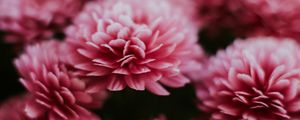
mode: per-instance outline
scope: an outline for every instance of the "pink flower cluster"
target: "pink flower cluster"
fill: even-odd
[[[171,94],[167,88],[180,88],[190,83],[194,84],[197,98],[197,106],[202,110],[211,114],[211,120],[271,120],[300,119],[300,53],[300,44],[294,41],[300,41],[300,1],[294,0],[287,1],[246,0],[111,0],[0,0],[0,31],[4,33],[4,41],[12,43],[21,43],[25,49],[19,57],[15,59],[14,63],[20,75],[20,81],[28,92],[21,96],[14,97],[0,105],[0,120],[100,120],[98,116],[91,112],[91,109],[100,108],[108,96],[108,92],[119,91],[129,88],[138,91],[147,91],[159,96],[166,96]],[[198,41],[198,31],[203,28],[213,30],[214,34],[222,27],[233,31],[237,37],[247,37],[244,39],[238,39],[230,46],[207,58]],[[54,37],[57,32],[66,35],[61,42]],[[168,117],[163,114],[155,119],[164,120]]]
[[[5,11],[10,10],[6,13],[0,13],[0,28],[6,33],[5,40],[24,40],[25,43],[38,42],[34,44],[27,45],[25,50],[14,62],[21,76],[20,81],[28,91],[28,96],[23,99],[9,101],[0,108],[6,109],[13,104],[18,104],[11,109],[13,110],[3,112],[3,114],[9,114],[13,111],[17,112],[16,118],[8,118],[6,119],[19,120],[25,119],[36,120],[98,120],[99,118],[89,111],[89,109],[101,107],[102,103],[107,97],[107,93],[105,89],[112,91],[119,91],[125,89],[127,86],[135,90],[143,91],[146,90],[158,95],[167,95],[171,94],[163,87],[165,86],[175,88],[182,87],[191,81],[189,79],[194,77],[194,71],[198,70],[199,61],[205,58],[204,52],[197,43],[197,26],[190,16],[192,14],[185,14],[184,7],[180,6],[179,2],[173,2],[170,0],[123,0],[91,1],[85,4],[82,11],[76,16],[82,5],[80,1],[68,0],[59,1],[55,0],[49,1],[27,0],[2,0],[0,7],[1,11]],[[69,24],[70,20],[74,23],[65,30],[66,38],[64,41],[58,42],[51,37],[56,30],[61,30]],[[49,41],[38,41],[45,39]],[[12,6],[17,6],[13,9],[12,10]],[[51,28],[55,26],[55,30]]]
[[[210,58],[207,64],[205,76],[201,76],[202,81],[196,82],[197,96],[201,101],[198,104],[201,109],[212,113],[211,119],[216,120],[274,120],[295,119],[299,119],[300,107],[299,102],[300,104],[300,62],[299,64],[300,56],[298,53],[300,49],[300,46],[290,39],[281,39],[270,37],[259,37],[255,38],[248,38],[246,41],[238,40],[232,45],[225,50],[219,51],[216,56]]]
[[[0,0],[0,30],[5,32],[5,36],[4,41],[11,43],[31,43],[33,42],[51,38],[56,32],[62,32],[64,28],[71,23],[73,17],[81,10],[84,0]]]

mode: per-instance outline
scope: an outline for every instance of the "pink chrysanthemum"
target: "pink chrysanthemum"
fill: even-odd
[[[300,23],[299,25],[300,17],[300,1],[298,0],[270,0],[272,1],[266,0],[240,0],[248,10],[254,13],[261,18],[262,23],[263,21],[264,28],[262,33],[286,37],[290,37],[295,39],[299,41],[300,37]]]
[[[13,97],[7,100],[2,103],[1,102],[0,109],[0,120],[30,120],[25,114],[24,110],[26,102],[32,97],[29,95],[21,95],[23,96],[19,96]]]
[[[199,106],[201,109],[212,113],[211,120],[274,120],[299,119],[300,107],[300,55],[299,56],[300,47],[293,41],[289,39],[284,39],[278,40],[277,38],[267,37],[260,37],[256,38],[250,38],[245,41],[238,40],[231,46],[225,50],[219,51],[216,56],[212,57],[207,64],[206,76],[202,76],[202,82],[196,83],[197,95],[200,100]]]
[[[79,12],[83,4],[83,0],[0,0],[0,30],[6,32],[5,39],[6,41],[12,43],[27,43],[32,42],[43,39],[47,39],[51,37],[55,32],[61,32],[65,26],[71,23],[71,18]]]
[[[85,10],[81,13],[75,21],[75,25],[68,29],[69,42],[73,44],[75,56],[70,57],[71,62],[78,70],[81,75],[93,77],[99,85],[105,84],[109,90],[115,91],[122,90],[127,86],[136,90],[148,90],[159,95],[166,95],[170,94],[160,84],[176,88],[183,86],[190,81],[183,75],[185,70],[181,70],[180,67],[193,61],[198,55],[202,57],[202,52],[197,44],[197,30],[183,12],[170,4],[169,1],[161,0],[124,0],[126,1],[117,0],[115,1],[108,1],[101,6],[97,4],[88,5]],[[193,69],[197,67],[193,66],[188,69]]]
[[[32,119],[37,119],[46,118],[50,120],[77,120],[98,119],[95,117],[90,118],[92,114],[84,108],[85,106],[96,105],[101,105],[97,102],[102,102],[99,95],[104,95],[94,91],[101,91],[99,90],[94,90],[98,88],[91,88],[87,87],[84,81],[78,78],[72,73],[72,68],[62,62],[61,58],[61,52],[60,52],[62,44],[58,42],[54,41],[49,41],[27,47],[26,53],[20,56],[20,58],[15,61],[15,63],[19,71],[22,76],[21,82],[33,96],[32,100],[27,103],[25,107],[25,112],[28,117]]]

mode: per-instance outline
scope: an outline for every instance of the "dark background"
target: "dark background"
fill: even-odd
[[[157,96],[145,91],[142,92],[129,89],[119,92],[112,92],[110,98],[107,100],[102,109],[93,111],[100,116],[104,120],[148,120],[157,116],[161,114],[165,114],[168,120],[187,120],[193,118],[197,116],[202,120],[207,119],[207,115],[201,112],[197,109],[196,104],[197,100],[195,96],[195,92],[193,86],[189,85],[183,88],[175,89],[169,89],[172,95],[165,97]],[[19,46],[4,43],[1,37],[4,33],[0,33],[0,74],[1,78],[0,87],[0,102],[2,102],[6,99],[12,96],[21,94],[25,92],[25,90],[18,80],[19,78],[18,73],[17,73],[13,64],[13,59],[17,57],[21,53],[16,52],[21,48]],[[221,31],[217,32],[212,35],[209,30],[203,29],[199,34],[199,42],[209,55],[213,54],[219,49],[225,48],[228,45],[234,40],[233,36],[230,32],[230,30],[222,29]]]

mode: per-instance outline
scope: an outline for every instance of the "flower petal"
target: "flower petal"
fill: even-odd
[[[158,83],[156,82],[147,82],[145,85],[146,89],[153,93],[157,95],[166,96],[170,95],[171,94]]]

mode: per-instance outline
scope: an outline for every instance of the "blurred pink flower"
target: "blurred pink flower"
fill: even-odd
[[[298,0],[270,0],[272,1],[266,0],[240,0],[243,5],[250,11],[260,17],[262,22],[263,22],[264,28],[265,29],[260,30],[260,33],[279,36],[284,37],[290,37],[296,39],[298,42],[300,38],[300,1]]]
[[[245,41],[238,40],[232,45],[225,50],[219,51],[216,56],[211,57],[207,64],[206,75],[201,77],[203,81],[198,81],[196,84],[197,97],[202,101],[197,105],[203,110],[212,113],[211,120],[269,120],[300,119],[300,93],[300,53],[299,55],[300,47],[296,43],[290,39],[284,39],[278,40],[277,38],[267,37],[258,37],[256,38],[250,38]]]
[[[26,116],[24,110],[26,102],[32,97],[29,95],[20,95],[22,96],[17,96],[10,98],[2,103],[1,102],[0,109],[0,120],[31,120],[27,117]]]
[[[299,25],[300,17],[300,0],[228,0],[193,0],[197,2],[198,14],[198,18],[202,26],[211,30],[210,33],[214,35],[219,30],[225,28],[231,30],[238,36],[248,36],[269,35],[281,37],[287,37],[292,38],[299,41],[300,37],[300,23]]]
[[[68,40],[73,46],[74,55],[69,57],[72,64],[79,70],[77,74],[93,77],[98,84],[95,85],[101,85],[106,84],[107,88],[112,91],[122,90],[127,86],[133,89],[142,91],[146,89],[158,95],[169,95],[169,92],[162,87],[161,84],[176,88],[181,87],[190,81],[184,76],[186,69],[180,69],[181,66],[196,60],[196,58],[202,57],[203,53],[201,49],[197,44],[197,28],[185,15],[183,11],[174,6],[165,0],[117,0],[115,1],[107,1],[99,5],[99,3],[87,5],[84,11],[79,15],[75,21],[75,25],[70,27],[67,31],[68,35]],[[192,66],[189,69],[191,70],[198,67]]]
[[[167,119],[166,115],[163,114],[159,114],[159,115],[152,119],[150,120],[167,120]]]
[[[229,30],[231,30],[235,35],[239,36],[243,36],[249,34],[257,34],[253,32],[259,30],[264,26],[260,20],[259,16],[258,16],[251,11],[249,11],[240,1],[242,0],[193,0],[197,5],[198,17],[200,25],[200,26],[209,30],[209,34],[214,35],[219,33],[217,32],[223,32],[222,29]]]
[[[71,18],[75,16],[81,9],[84,0],[0,0],[0,30],[6,32],[5,39],[6,41],[12,43],[30,43],[35,41],[47,39],[51,37],[56,32],[62,32],[64,27],[71,23]]]
[[[97,88],[86,86],[85,81],[76,77],[72,72],[72,68],[66,64],[63,63],[61,59],[63,58],[61,50],[65,48],[61,48],[63,44],[59,42],[53,41],[49,41],[48,42],[44,42],[32,46],[28,46],[25,53],[18,58],[15,62],[17,68],[22,76],[20,80],[30,93],[33,94],[33,98],[26,104],[25,108],[25,112],[28,117],[32,119],[36,119],[45,116],[50,120],[95,120],[99,119],[93,116],[85,107],[91,106],[96,107],[95,105],[101,105],[100,103],[106,96],[106,94],[101,93],[103,90],[94,90]],[[102,91],[100,92],[95,92],[97,91]]]

